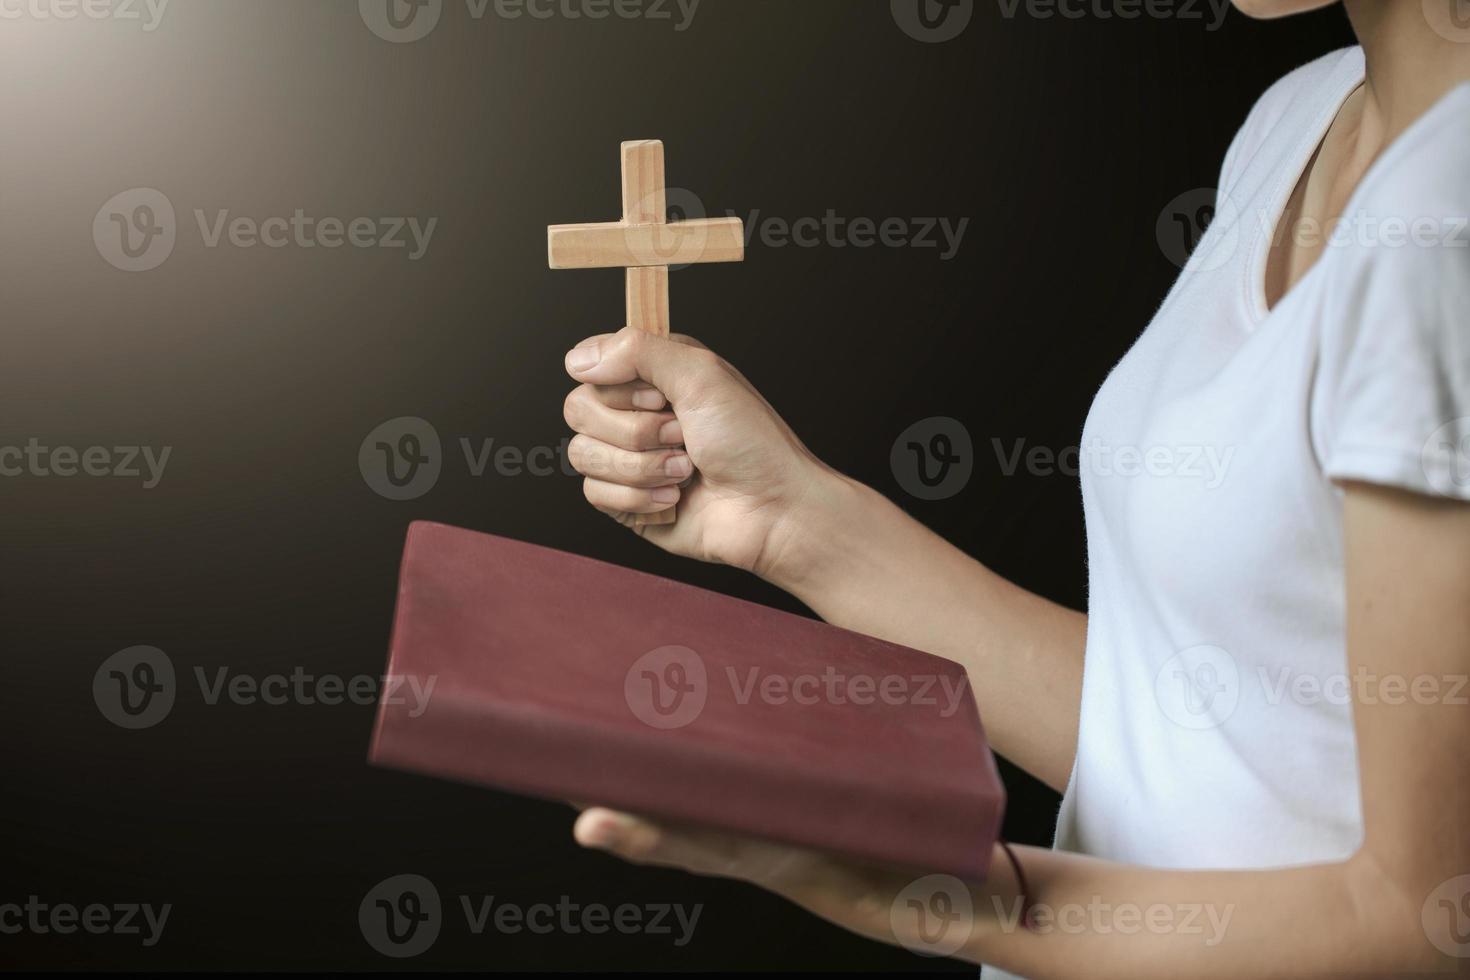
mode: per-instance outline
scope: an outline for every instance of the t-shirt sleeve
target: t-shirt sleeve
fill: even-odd
[[[1470,500],[1470,234],[1464,218],[1435,217],[1362,227],[1355,232],[1364,240],[1341,246],[1348,250],[1333,282],[1333,307],[1323,330],[1313,421],[1324,471],[1334,481],[1363,481],[1436,496]]]

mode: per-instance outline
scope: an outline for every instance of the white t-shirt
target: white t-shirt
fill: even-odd
[[[1336,114],[1365,76],[1362,51],[1356,47],[1329,55],[1282,78],[1257,104],[1226,155],[1215,218],[1156,317],[1101,387],[1085,425],[1081,466],[1089,561],[1089,613],[1078,753],[1058,821],[1056,848],[1162,869],[1271,867],[1347,858],[1363,838],[1351,696],[1414,699],[1406,678],[1351,676],[1346,656],[1341,480],[1359,480],[1470,501],[1470,83],[1449,93],[1386,150],[1359,186],[1317,265],[1269,312],[1262,287],[1269,246],[1287,200]]]

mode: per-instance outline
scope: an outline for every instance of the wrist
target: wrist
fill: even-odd
[[[838,579],[863,566],[865,543],[874,539],[874,525],[890,517],[897,509],[881,495],[865,485],[814,461],[814,472],[789,510],[772,527],[761,559],[754,570],[759,577],[811,604],[813,598],[834,587]]]

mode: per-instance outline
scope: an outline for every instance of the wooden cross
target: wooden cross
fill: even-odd
[[[549,226],[548,231],[549,264],[552,269],[625,268],[626,279],[626,325],[663,337],[669,334],[669,267],[673,265],[744,261],[744,223],[737,217],[668,222],[663,143],[659,141],[634,141],[621,144],[623,217],[621,222]],[[639,524],[665,524],[674,522],[676,507],[662,513],[637,518]]]

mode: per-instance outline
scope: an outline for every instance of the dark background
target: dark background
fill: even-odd
[[[665,140],[671,184],[695,190],[713,214],[971,219],[959,255],[945,263],[934,248],[765,248],[757,238],[744,266],[691,268],[674,276],[673,320],[739,365],[823,459],[882,490],[964,549],[1027,587],[1079,608],[1085,603],[1084,533],[1074,478],[1002,474],[991,440],[1061,449],[1076,444],[1093,391],[1149,319],[1177,271],[1155,229],[1180,194],[1212,186],[1231,135],[1271,80],[1351,38],[1336,9],[1273,25],[1198,17],[1036,17],[983,1],[958,40],[923,44],[899,29],[886,0],[705,0],[685,32],[668,21],[470,18],[463,0],[448,0],[436,31],[418,43],[390,44],[369,32],[352,0],[174,0],[155,32],[121,21],[0,19],[0,445],[172,446],[164,481],[24,476],[0,479],[0,742],[4,747],[0,901],[173,903],[164,939],[150,950],[127,936],[0,936],[0,964],[30,968],[969,969],[860,941],[747,886],[625,866],[572,845],[570,809],[366,767],[371,707],[205,704],[192,671],[370,675],[382,671],[403,532],[422,517],[568,549],[794,610],[791,600],[742,574],[665,557],[588,508],[574,478],[470,476],[458,439],[534,448],[562,441],[563,353],[581,337],[621,325],[621,275],[546,270],[544,225],[617,217],[617,144],[632,137]],[[434,948],[408,963],[380,958],[358,932],[357,903],[377,881],[407,871],[431,878],[445,897],[492,894],[505,902],[704,903],[695,941],[681,949],[656,936],[470,935],[451,915]],[[427,256],[413,263],[400,251],[204,248],[193,209],[237,215],[409,215],[440,220]],[[129,275],[102,261],[89,230],[102,202],[134,186],[161,189],[178,209],[179,245],[160,269]],[[397,504],[372,493],[358,470],[357,449],[374,426],[400,415],[430,420],[444,441],[444,475],[426,497]],[[92,677],[109,654],[142,643],[167,651],[183,682],[170,717],[143,732],[115,728],[93,704]],[[975,474],[963,494],[930,504],[906,496],[888,465],[893,439],[915,421],[942,414],[961,420],[974,438]],[[1056,797],[1007,768],[1012,840],[1049,842]]]

